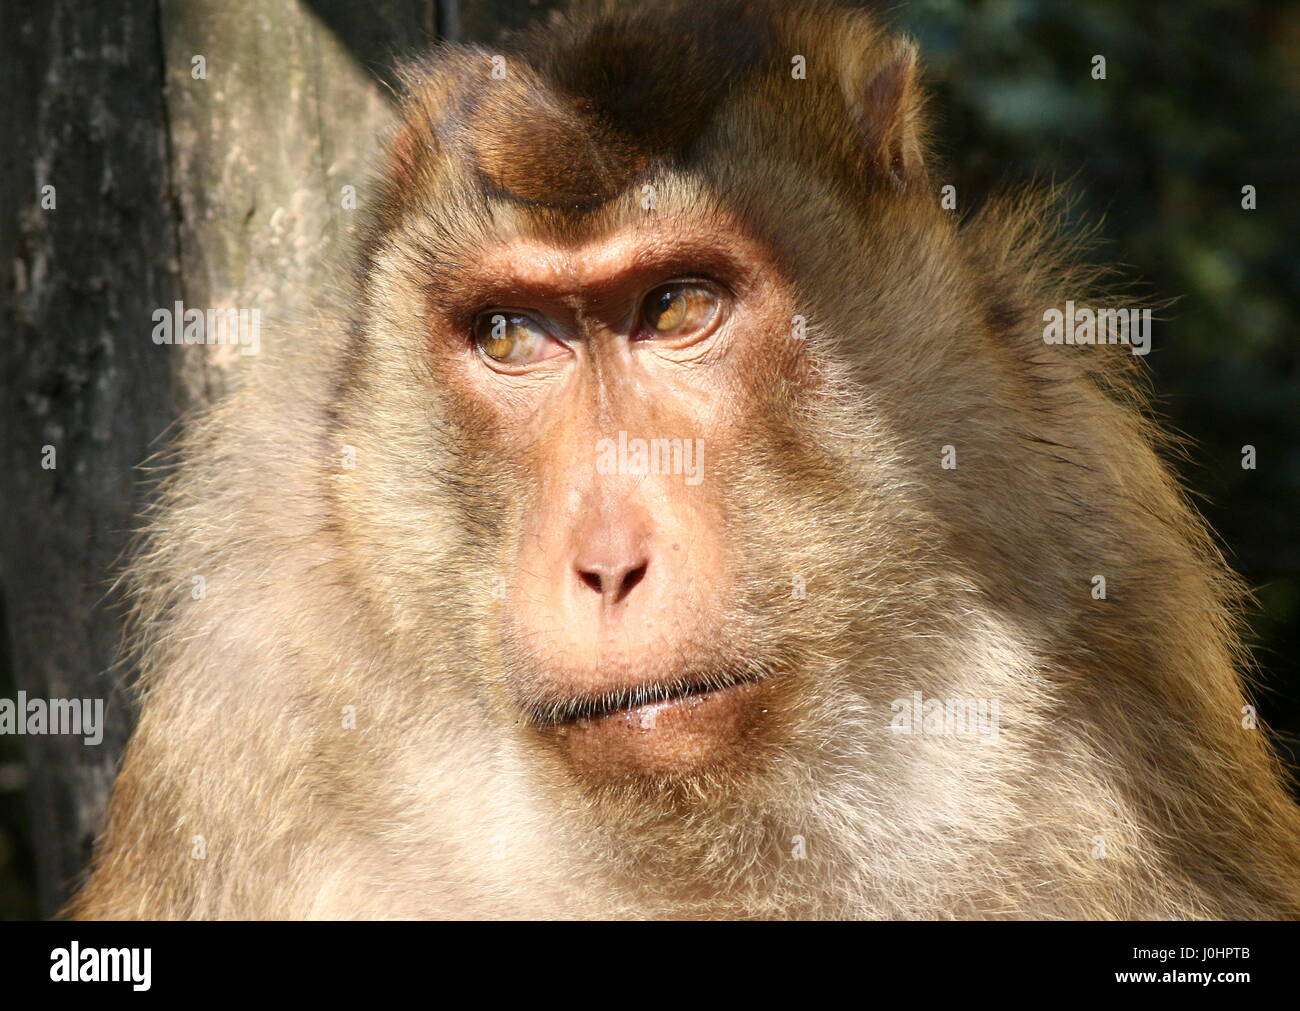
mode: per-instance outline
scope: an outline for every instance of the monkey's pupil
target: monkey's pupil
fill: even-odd
[[[502,358],[508,356],[512,347],[513,342],[508,335],[509,329],[506,336],[497,337],[489,334],[483,345],[485,351],[491,356],[497,358]]]
[[[504,316],[500,313],[493,313],[479,318],[476,337],[480,349],[489,356],[497,360],[509,359],[519,343],[523,321],[519,316]]]
[[[677,328],[685,321],[686,311],[686,298],[680,289],[669,289],[661,293],[656,300],[654,323],[656,329],[665,330],[671,330]]]

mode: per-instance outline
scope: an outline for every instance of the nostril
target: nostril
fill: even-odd
[[[603,597],[606,603],[615,604],[624,600],[644,578],[647,572],[648,562],[643,562],[638,565],[630,567],[607,568],[595,566],[589,566],[579,569],[578,575],[582,582],[590,589]]]
[[[621,585],[616,591],[614,601],[616,603],[627,597],[640,581],[644,578],[647,568],[647,564],[643,563],[638,566],[626,572],[623,577]]]

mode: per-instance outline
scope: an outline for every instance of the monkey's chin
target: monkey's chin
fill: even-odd
[[[561,749],[578,773],[599,778],[651,777],[674,778],[696,774],[743,760],[748,744],[754,739],[767,712],[763,702],[763,682],[747,682],[613,711],[560,725],[555,730]]]

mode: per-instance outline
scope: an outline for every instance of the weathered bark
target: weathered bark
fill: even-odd
[[[42,909],[52,911],[86,856],[128,727],[129,711],[118,678],[110,671],[117,648],[118,620],[104,605],[105,580],[137,503],[133,470],[171,418],[169,360],[149,340],[149,314],[178,293],[174,221],[169,204],[157,12],[152,2],[125,3],[113,10],[58,0],[45,5],[5,5],[0,31],[9,134],[0,162],[0,188],[6,211],[0,222],[0,261],[4,266],[2,446],[6,487],[2,574],[16,687],[38,697],[105,698],[109,725],[97,748],[70,736],[24,737]],[[54,185],[55,209],[40,209],[40,188]],[[42,469],[44,446],[55,450],[55,469]]]
[[[115,666],[121,617],[105,593],[139,506],[138,469],[182,410],[203,405],[230,386],[248,359],[229,346],[159,346],[152,339],[154,311],[181,301],[190,309],[259,309],[263,336],[312,313],[311,294],[329,282],[329,263],[353,226],[354,211],[344,210],[341,187],[353,184],[363,207],[374,135],[388,117],[387,57],[415,51],[433,34],[436,0],[318,0],[126,0],[112,5],[52,0],[0,9],[0,73],[4,73],[8,143],[0,153],[0,280],[4,293],[0,329],[0,451],[4,472],[3,584],[15,685],[36,698],[105,698],[107,725],[102,745],[86,746],[75,736],[25,736],[42,912],[55,912],[83,867],[131,721],[127,671]],[[55,207],[41,209],[41,187],[53,185]],[[206,58],[206,80],[191,75],[196,54]],[[46,447],[54,447],[54,468],[41,466]]]
[[[393,0],[376,3],[161,0],[162,32],[165,51],[167,109],[177,205],[177,228],[184,302],[197,307],[259,309],[264,339],[274,339],[275,330],[312,320],[316,296],[332,284],[366,198],[378,137],[392,114],[392,93],[375,74],[387,75],[394,61],[418,51],[432,36],[433,0]],[[200,403],[219,395],[251,358],[228,346],[209,348],[202,368],[182,374],[185,399]],[[205,62],[206,80],[194,78],[198,58]],[[387,42],[387,53],[375,43],[377,25]],[[345,203],[345,186],[353,187],[356,200]],[[201,357],[184,353],[180,358],[197,363]]]

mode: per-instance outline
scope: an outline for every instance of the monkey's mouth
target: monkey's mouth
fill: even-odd
[[[557,742],[574,767],[584,774],[673,776],[699,771],[743,750],[768,711],[761,703],[766,683],[764,676],[730,671],[705,677],[685,678],[572,698],[560,703],[531,707],[528,714],[532,723]]]
[[[762,680],[762,675],[726,672],[717,675],[679,679],[613,690],[601,693],[575,696],[561,701],[545,702],[535,701],[527,705],[529,721],[540,727],[556,727],[598,720],[617,714],[626,714],[645,709],[661,708],[668,704],[702,698]]]

